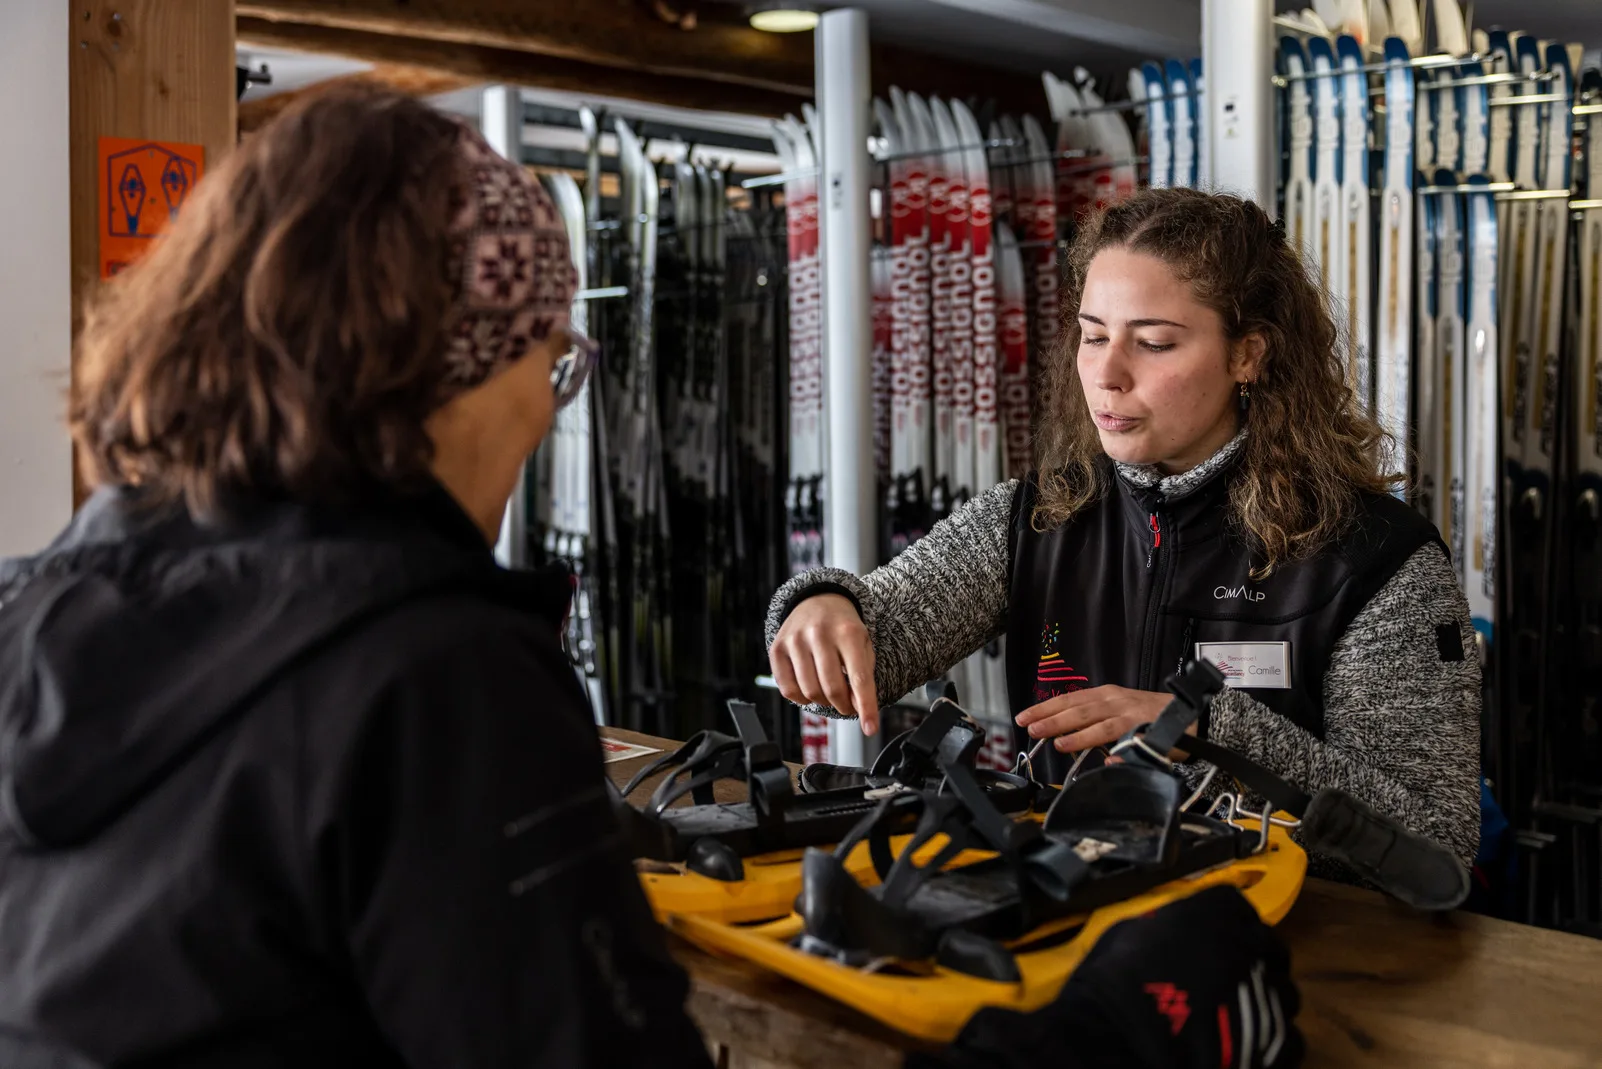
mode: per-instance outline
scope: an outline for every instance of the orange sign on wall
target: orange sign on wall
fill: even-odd
[[[204,171],[204,148],[198,145],[101,136],[98,147],[99,172],[99,254],[101,279],[110,278],[144,253],[153,238],[164,230],[178,215]]]

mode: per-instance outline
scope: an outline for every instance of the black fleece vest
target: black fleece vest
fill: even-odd
[[[1255,699],[1321,738],[1323,734],[1323,680],[1334,646],[1353,619],[1419,547],[1441,540],[1434,526],[1412,508],[1390,496],[1363,494],[1357,521],[1340,541],[1311,557],[1277,567],[1267,579],[1253,581],[1251,552],[1227,525],[1227,492],[1234,465],[1216,474],[1200,489],[1170,504],[1158,490],[1133,487],[1115,474],[1107,463],[1108,493],[1061,526],[1041,534],[1030,525],[1039,487],[1033,474],[1021,483],[1013,501],[1007,655],[1008,692],[1013,715],[1052,696],[1109,683],[1154,692],[1203,643],[1253,644],[1223,670]],[[1049,782],[1062,782],[1072,756],[1050,751]],[[1206,651],[1212,660],[1229,651],[1214,646]],[[1018,744],[1026,750],[1032,743],[1020,730]]]

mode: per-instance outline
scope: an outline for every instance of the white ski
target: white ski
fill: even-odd
[[[1140,69],[1144,92],[1148,145],[1149,171],[1148,183],[1153,188],[1163,188],[1174,184],[1174,138],[1172,124],[1173,105],[1161,65],[1155,61],[1146,61]]]
[[[1385,471],[1407,473],[1406,452],[1409,440],[1412,368],[1413,218],[1414,208],[1413,119],[1414,85],[1408,50],[1401,38],[1391,37],[1384,44],[1387,111],[1385,124],[1384,175],[1380,227],[1379,294],[1376,348],[1376,415],[1393,442],[1394,451],[1383,464]]]
[[[1179,60],[1170,58],[1166,63],[1168,90],[1171,101],[1173,151],[1173,185],[1193,188],[1197,186],[1197,159],[1199,151],[1196,123],[1197,106],[1188,66]]]
[[[1024,258],[1030,300],[1031,352],[1037,362],[1054,352],[1059,332],[1059,293],[1060,279],[1056,248],[1058,220],[1052,169],[1044,133],[1031,115],[1023,117],[1023,127],[1028,155],[1032,159],[1030,183],[1033,207],[1020,242],[1028,245]]]
[[[1427,465],[1436,491],[1432,518],[1449,548],[1461,584],[1465,582],[1466,536],[1464,517],[1465,404],[1467,371],[1465,345],[1466,297],[1464,283],[1464,198],[1458,193],[1441,193],[1435,198],[1436,355],[1428,370],[1421,368],[1420,413],[1421,467]],[[1456,172],[1441,168],[1436,173],[1435,184],[1449,187],[1457,182]],[[1427,373],[1431,386],[1428,399],[1422,383]]]
[[[1462,566],[1465,592],[1478,639],[1482,666],[1487,664],[1496,620],[1500,467],[1497,446],[1499,419],[1498,303],[1497,290],[1499,241],[1496,204],[1484,176],[1469,176],[1468,184],[1481,188],[1468,194],[1469,288],[1466,400],[1464,408],[1467,420],[1466,454],[1460,464],[1468,487],[1464,525],[1468,546]]]
[[[1094,207],[1098,210],[1122,202],[1134,194],[1137,185],[1134,147],[1129,128],[1119,112],[1105,108],[1104,102],[1095,90],[1087,70],[1075,67],[1075,74],[1081,99],[1103,157],[1091,174],[1095,192]]]
[[[1365,412],[1373,409],[1371,273],[1372,235],[1370,203],[1368,131],[1369,105],[1363,50],[1355,38],[1344,34],[1336,44],[1341,69],[1342,125],[1339,261],[1341,265],[1334,293],[1337,308],[1342,309],[1350,364],[1348,381]]]
[[[995,229],[998,252],[999,329],[1002,357],[1001,388],[1001,408],[1005,454],[1005,478],[1022,479],[1030,467],[1030,408],[1028,298],[1023,257],[1016,237],[1009,226],[999,223]]]
[[[992,224],[991,178],[979,123],[965,104],[955,99],[951,104],[968,180],[968,212],[972,266],[972,325],[973,487],[975,494],[991,488],[1002,480],[1002,446],[998,408],[999,362],[996,257]],[[1005,707],[1005,665],[997,647],[977,651],[968,664],[969,686],[993,736],[1004,734],[1011,750],[1012,726]]]
[[[1441,208],[1439,195],[1420,192],[1418,196],[1416,282],[1420,305],[1416,319],[1416,344],[1417,364],[1414,370],[1415,418],[1409,443],[1414,461],[1414,486],[1413,501],[1417,508],[1440,527],[1437,495],[1443,491],[1437,480],[1439,459],[1437,444],[1440,415],[1440,351],[1438,338],[1441,312],[1437,257],[1441,235],[1439,219]]]
[[[1205,98],[1205,85],[1202,59],[1198,56],[1190,61],[1191,88],[1197,131],[1196,137],[1198,162],[1197,169],[1197,187],[1209,191],[1212,187],[1209,160],[1206,152],[1209,110],[1206,106]]]
[[[1336,283],[1344,274],[1341,259],[1344,243],[1340,240],[1341,150],[1340,78],[1334,75],[1336,66],[1332,44],[1327,38],[1314,37],[1307,44],[1310,63],[1314,76],[1312,94],[1314,105],[1313,226],[1311,243],[1315,268],[1324,292],[1339,295],[1342,288]]]
[[[1304,49],[1297,38],[1288,35],[1281,38],[1280,57],[1282,72],[1290,80],[1286,97],[1286,119],[1288,126],[1288,172],[1284,193],[1284,215],[1290,239],[1308,265],[1317,262],[1313,180],[1313,138],[1314,114],[1307,76],[1310,72]]]

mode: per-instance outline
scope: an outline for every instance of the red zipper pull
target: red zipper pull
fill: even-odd
[[[1156,550],[1161,546],[1161,532],[1157,513],[1150,513],[1150,527],[1152,535],[1152,542],[1148,552],[1147,568],[1151,568]]]

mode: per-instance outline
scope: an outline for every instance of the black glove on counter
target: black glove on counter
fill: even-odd
[[[1213,887],[1118,925],[1105,934],[1051,1004],[1030,1014],[988,1007],[975,1014],[951,1047],[935,1055],[908,1055],[906,1069],[1038,1069],[1043,1063],[1081,1069],[1236,1069],[1287,1069],[1301,1064],[1305,1046],[1293,1022],[1301,1001],[1289,974],[1289,954],[1240,893],[1232,887]]]

